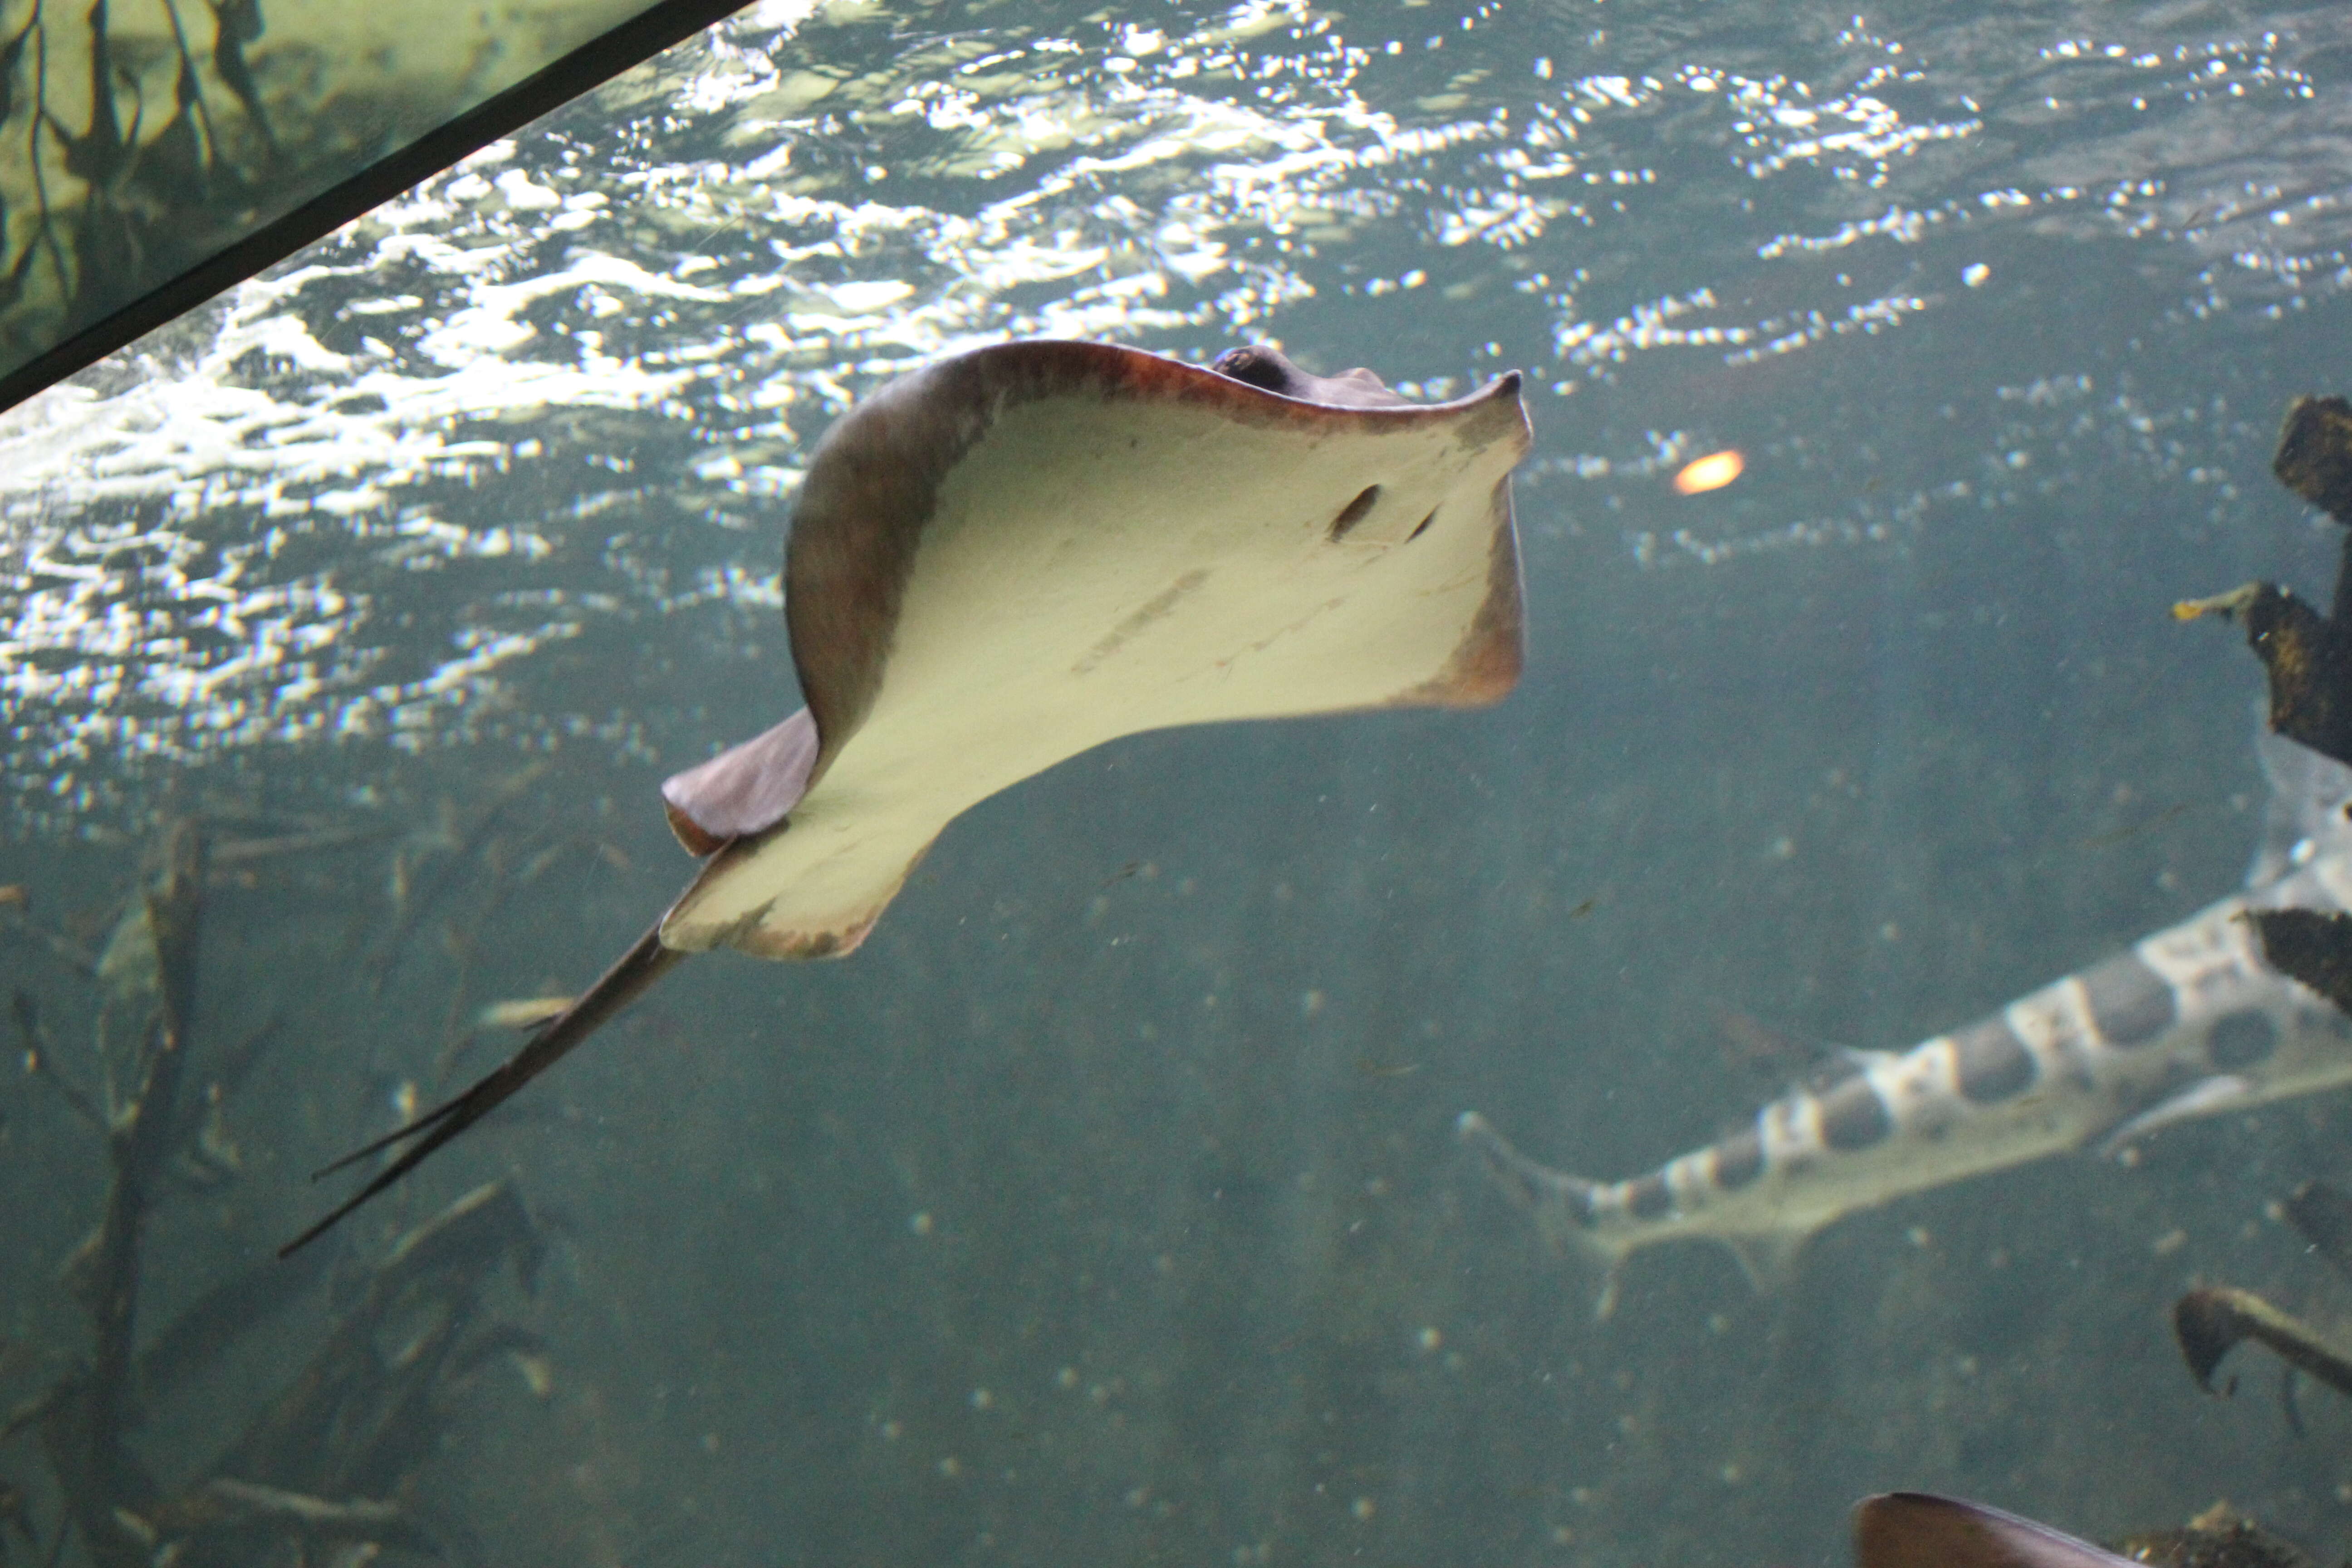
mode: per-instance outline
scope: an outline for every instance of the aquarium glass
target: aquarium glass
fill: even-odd
[[[1978,1147],[1986,1119],[1886,1139],[1852,1102],[1777,1248],[1668,1238],[1625,1257],[1608,1303],[1591,1246],[1553,1246],[1456,1129],[1472,1111],[1545,1168],[1614,1182],[1734,1135],[1794,1084],[1817,1112],[1854,1073],[2107,961],[2241,889],[2273,814],[2257,748],[2265,678],[2240,624],[2171,607],[2265,579],[2327,606],[2343,530],[2270,472],[2290,402],[2352,392],[2352,13],[2336,5],[1903,0],[1865,11],[1736,0],[806,4],[770,0],[530,123],[0,418],[0,956],[28,1070],[0,1089],[0,1542],[86,1517],[61,1561],[285,1561],[412,1528],[503,1564],[1843,1565],[1853,1500],[1892,1488],[1975,1496],[2099,1539],[2180,1523],[2221,1499],[2336,1562],[2352,1544],[2352,1405],[2251,1345],[2200,1388],[2173,1337],[2184,1291],[2227,1283],[2327,1329],[2352,1300],[2285,1206],[2302,1183],[2347,1178],[2348,1101],[2242,1031],[2177,1069],[2090,1117],[2054,1067],[2030,1095],[2082,1148]],[[1520,370],[1536,443],[1515,479],[1528,658],[1501,704],[1175,730],[1118,741],[988,799],[951,824],[861,949],[835,962],[698,956],[499,1113],[292,1265],[273,1251],[350,1188],[309,1173],[484,1072],[639,936],[695,871],[665,826],[659,784],[797,706],[778,565],[814,442],[890,377],[946,354],[1037,336],[1102,340],[1197,362],[1253,342],[1439,401]],[[189,1053],[146,1188],[125,1196],[106,1131],[167,1035]],[[489,1238],[379,1272],[402,1234],[494,1180]],[[425,1357],[433,1377],[337,1424],[280,1394],[320,1365],[382,1393]],[[137,1321],[106,1324],[104,1226],[136,1197]],[[70,1419],[96,1342],[123,1442],[110,1470]],[[212,1290],[242,1280],[236,1325],[137,1362]],[[2131,1033],[2128,965],[2065,997]],[[172,118],[171,68],[140,75],[149,129]],[[1199,484],[1244,505],[1253,476],[1203,468]],[[2192,1114],[2107,1134],[2176,1091]],[[37,229],[9,192],[11,257]]]

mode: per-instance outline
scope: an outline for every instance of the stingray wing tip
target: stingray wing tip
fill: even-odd
[[[712,835],[698,824],[677,803],[669,799],[666,789],[663,806],[669,827],[682,847],[698,858],[708,858],[729,841],[728,837]]]

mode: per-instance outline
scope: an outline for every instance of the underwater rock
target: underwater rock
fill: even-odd
[[[2218,1501],[2181,1529],[2126,1536],[2116,1543],[2125,1556],[2157,1568],[2317,1568],[2313,1558],[2292,1543]]]
[[[2251,910],[2243,917],[2256,929],[2270,965],[2323,995],[2339,1008],[2352,1014],[2352,915],[2300,909]]]
[[[2282,484],[2341,523],[2352,526],[2352,402],[2340,397],[2299,397],[2290,407],[2273,463],[2273,473]]]

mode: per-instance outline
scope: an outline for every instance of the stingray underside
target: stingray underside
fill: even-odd
[[[1521,667],[1521,614],[1508,476],[1530,440],[1515,374],[1452,405],[1339,406],[1284,395],[1197,366],[1106,345],[1029,342],[963,355],[892,384],[838,423],[813,461],[794,520],[785,571],[791,640],[818,742],[813,764],[799,745],[767,744],[803,771],[772,798],[795,797],[787,819],[727,843],[661,926],[663,944],[688,951],[726,944],[778,959],[845,952],[857,944],[945,823],[994,792],[1114,737],[1171,726],[1397,706],[1490,704],[1509,690]]]

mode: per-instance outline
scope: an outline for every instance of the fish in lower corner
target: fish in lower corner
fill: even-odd
[[[1894,1492],[1864,1499],[1853,1510],[1853,1527],[1855,1568],[2128,1568],[2135,1561],[2035,1521],[1985,1504],[1928,1493]]]
[[[1554,1249],[1593,1264],[1601,1282],[1596,1315],[1613,1312],[1623,1263],[1635,1251],[1673,1239],[1707,1239],[1727,1246],[1760,1290],[1784,1283],[1804,1242],[1838,1218],[1912,1194],[2074,1149],[2116,1150],[2168,1123],[2352,1084],[2352,1019],[2268,964],[2246,910],[2284,908],[2352,910],[2352,770],[2274,734],[2258,742],[2272,792],[2267,825],[2244,890],[1972,1023],[1900,1052],[1855,1050],[1762,1108],[1744,1128],[1640,1176],[1603,1183],[1548,1167],[1521,1153],[1476,1111],[1463,1114],[1458,1131]]]
[[[1864,1499],[1852,1512],[1854,1568],[2317,1568],[2314,1559],[2303,1550],[2223,1503],[2216,1503],[2179,1528],[2136,1533],[2119,1540],[2113,1550],[1990,1505],[1928,1493],[1894,1492]]]

